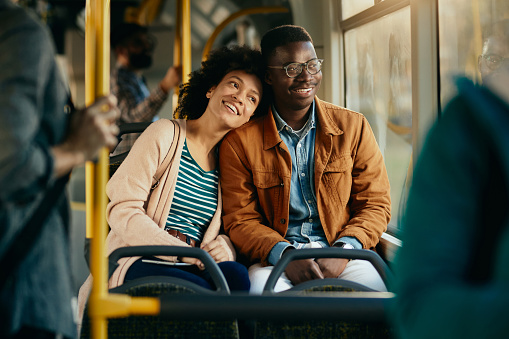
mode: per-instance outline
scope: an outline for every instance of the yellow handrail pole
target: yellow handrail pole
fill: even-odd
[[[189,79],[189,75],[191,72],[192,67],[191,50],[191,9],[190,0],[182,0],[182,76],[182,80],[185,84]]]
[[[105,213],[107,202],[105,190],[108,174],[109,152],[107,148],[103,148],[99,153],[98,162],[87,164],[87,170],[93,173],[87,177],[92,177],[93,188],[88,190],[92,192],[92,201],[87,201],[92,214],[88,216],[92,223],[91,254],[91,272],[94,278],[94,282],[89,303],[93,338],[107,338],[107,319],[100,315],[95,315],[94,308],[98,300],[105,298],[107,294],[107,265],[103,244],[106,237],[106,218]],[[86,51],[86,61],[89,65],[87,76],[91,77],[86,84],[88,104],[92,103],[97,98],[109,94],[109,0],[89,0],[87,4],[86,31],[87,46],[91,49]]]
[[[104,246],[107,231],[106,214],[107,199],[105,187],[109,177],[109,151],[106,147],[100,151],[98,164],[87,162],[87,231],[91,238],[91,272],[94,278],[93,285],[89,300],[89,314],[91,319],[92,333],[93,338],[107,338],[107,317],[126,316],[130,314],[157,315],[160,311],[160,301],[155,298],[133,298],[121,295],[109,295],[107,290],[108,270]],[[110,54],[110,0],[87,0],[86,7],[86,56],[85,60],[86,76],[86,97],[87,105],[92,104],[96,98],[109,94]]]
[[[213,33],[210,36],[204,48],[202,56],[202,60],[205,61],[210,51],[215,40],[221,31],[230,23],[241,16],[254,14],[273,13],[284,13],[289,11],[288,8],[281,6],[262,6],[260,7],[256,7],[244,9],[239,11],[232,14],[217,26]]]
[[[182,26],[182,2],[177,0],[176,16],[175,31],[175,35],[173,53],[173,64],[176,65],[180,65],[182,61],[181,58],[181,39],[182,29],[181,24]]]
[[[175,28],[175,32],[173,52],[173,66],[182,65],[181,52],[181,36],[182,28],[181,30],[182,20],[182,5],[181,1],[176,1],[176,13]],[[178,84],[174,90],[172,98],[172,105],[174,112],[176,108],[178,103],[179,88]],[[173,117],[178,118],[177,115]]]
[[[86,29],[85,40],[85,98],[86,107],[90,105],[95,101],[95,29],[95,25],[91,11],[94,0],[87,0],[86,5],[86,16],[85,25]],[[94,175],[94,166],[93,162],[87,162],[86,165],[86,238],[91,239],[93,236],[93,219]]]

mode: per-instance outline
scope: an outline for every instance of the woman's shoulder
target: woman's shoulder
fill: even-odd
[[[146,130],[149,134],[157,136],[164,136],[172,139],[176,131],[181,131],[185,127],[185,123],[180,120],[159,119],[148,126]]]

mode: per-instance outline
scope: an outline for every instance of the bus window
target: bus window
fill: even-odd
[[[480,83],[481,77],[478,64],[480,55],[483,54],[483,41],[493,25],[505,18],[509,18],[509,2],[502,0],[466,1],[458,0],[439,0],[438,5],[439,33],[440,77],[441,97],[442,107],[455,94],[453,76],[462,75]]]
[[[412,103],[411,70],[410,7],[406,7],[363,25],[349,30],[345,34],[345,67],[346,107],[364,114],[370,123],[385,160],[391,186],[392,218],[388,229],[398,230],[401,214],[405,200],[409,176],[410,160],[412,156]]]

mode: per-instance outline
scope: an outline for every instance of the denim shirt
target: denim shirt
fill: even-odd
[[[288,230],[285,237],[290,243],[280,242],[273,247],[268,258],[269,263],[275,265],[287,247],[301,248],[312,242],[316,243],[323,248],[329,245],[320,222],[314,185],[314,156],[316,129],[316,118],[315,103],[313,100],[308,120],[300,131],[294,131],[279,115],[275,107],[271,107],[279,135],[288,148],[292,161],[292,166]],[[342,237],[339,241],[351,244],[355,249],[361,249],[362,245],[355,237]]]

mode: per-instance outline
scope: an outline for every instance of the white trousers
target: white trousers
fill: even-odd
[[[350,260],[344,270],[337,278],[356,282],[374,290],[383,292],[387,291],[385,284],[372,264],[364,260]],[[250,294],[261,294],[268,278],[274,266],[268,266],[262,267],[261,264],[253,264],[248,270],[251,283]],[[291,282],[284,272],[278,280],[274,289],[275,293],[289,289],[293,286]]]

